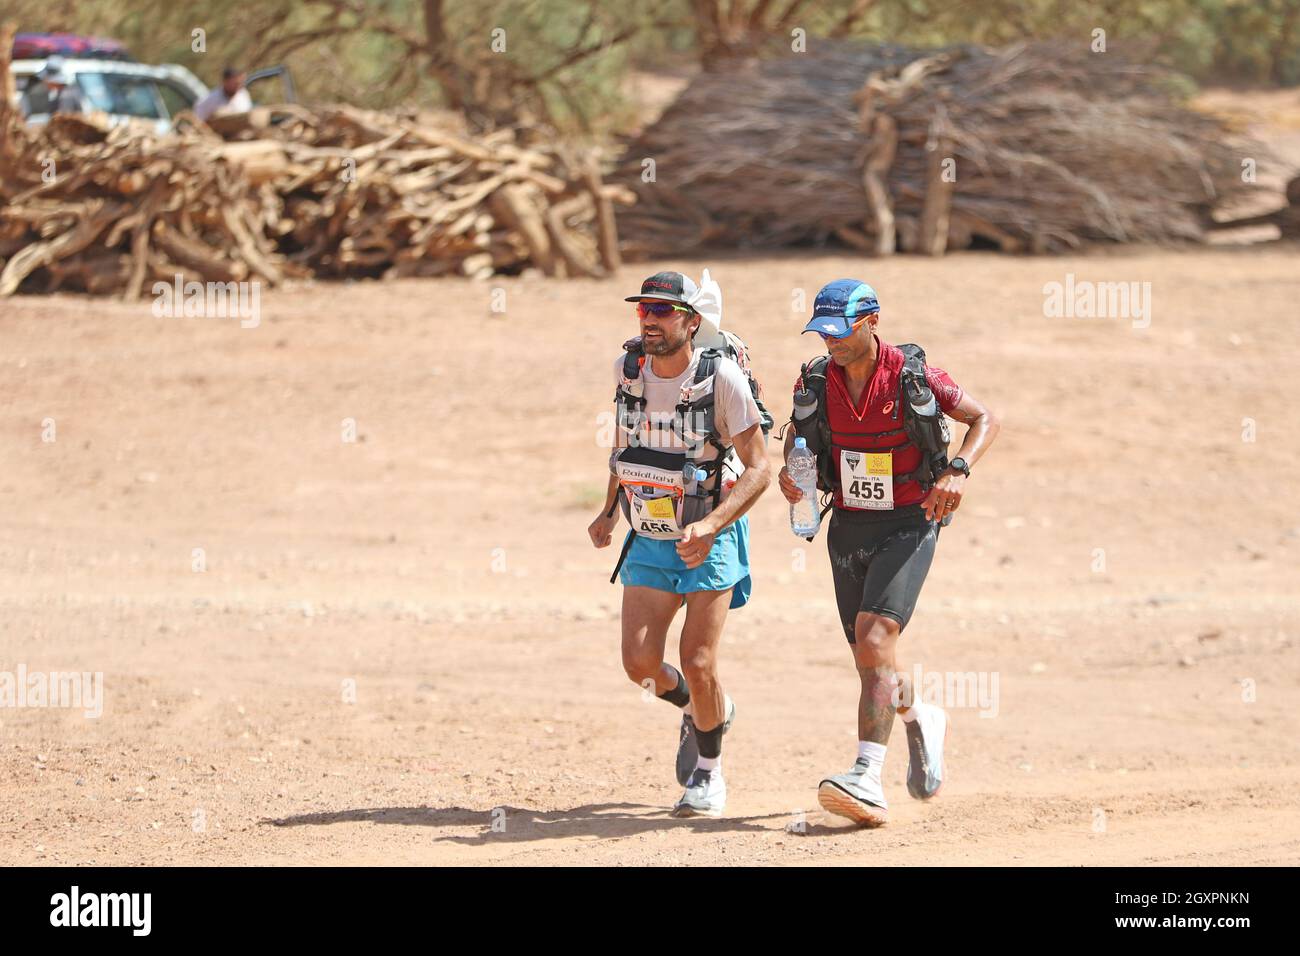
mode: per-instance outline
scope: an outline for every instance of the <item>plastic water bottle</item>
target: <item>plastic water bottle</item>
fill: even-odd
[[[787,468],[791,478],[803,493],[803,497],[789,507],[792,532],[801,537],[810,538],[816,534],[820,524],[820,517],[816,484],[817,476],[816,456],[807,448],[806,439],[800,437],[795,439],[795,446],[787,461]]]

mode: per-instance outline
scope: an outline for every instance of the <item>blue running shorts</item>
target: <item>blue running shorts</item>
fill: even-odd
[[[641,586],[681,594],[703,591],[733,589],[730,609],[740,608],[749,601],[752,588],[748,551],[749,532],[747,516],[743,515],[716,535],[708,557],[699,567],[688,569],[676,551],[676,542],[635,536],[620,573],[620,582],[626,586]]]

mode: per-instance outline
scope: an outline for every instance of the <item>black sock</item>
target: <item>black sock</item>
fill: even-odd
[[[684,708],[690,701],[690,693],[684,678],[682,674],[670,665],[666,665],[677,675],[677,684],[673,689],[658,695],[660,699],[665,700],[680,708]]]
[[[706,759],[718,758],[720,756],[724,723],[720,724],[709,731],[702,731],[697,728],[696,733],[700,757]]]

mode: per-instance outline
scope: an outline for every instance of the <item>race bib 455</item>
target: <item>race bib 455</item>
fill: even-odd
[[[894,510],[894,498],[892,452],[870,453],[843,450],[840,454],[842,499],[845,507],[869,510]]]

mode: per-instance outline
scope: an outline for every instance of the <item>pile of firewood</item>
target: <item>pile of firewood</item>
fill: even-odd
[[[144,133],[122,128],[111,130],[87,117],[57,115],[41,130],[10,128],[6,153],[0,154],[0,261],[0,297],[22,289],[49,291],[64,287],[98,294],[119,292],[134,299],[154,280],[171,280],[178,273],[200,280],[239,281],[255,277],[274,283],[295,272],[274,250],[261,225],[262,211],[246,178],[236,168],[189,140],[163,141]]]
[[[618,214],[626,254],[655,255],[707,245],[778,246],[836,241],[873,254],[910,251],[932,254],[979,244],[1011,251],[1062,251],[1094,242],[1203,241],[1212,227],[1211,209],[1247,188],[1240,177],[1243,151],[1230,145],[1221,122],[1180,106],[1167,73],[1108,54],[1053,44],[1023,44],[997,51],[973,46],[926,53],[896,47],[821,41],[817,53],[752,62],[697,77],[660,119],[629,144],[615,179],[635,191],[639,202]]]
[[[292,105],[214,120],[210,125],[182,117],[171,134],[159,135],[149,126],[109,126],[103,117],[56,115],[46,127],[25,127],[13,117],[0,128],[0,295],[60,288],[137,298],[159,280],[237,281],[256,279],[272,285],[290,277],[489,276],[535,268],[550,276],[602,275],[619,265],[613,203],[632,199],[628,190],[602,183],[594,158],[538,138],[526,144],[510,130],[472,137],[442,118],[364,112],[340,107],[313,112]]]
[[[210,125],[223,139],[223,154],[243,166],[252,184],[279,206],[266,228],[288,260],[322,277],[380,273],[386,276],[487,275],[536,267],[549,276],[601,275],[619,265],[613,202],[631,202],[630,191],[602,183],[595,157],[535,134],[527,145],[509,128],[471,137],[450,114],[398,114],[335,107],[313,112],[292,105],[215,119]]]

